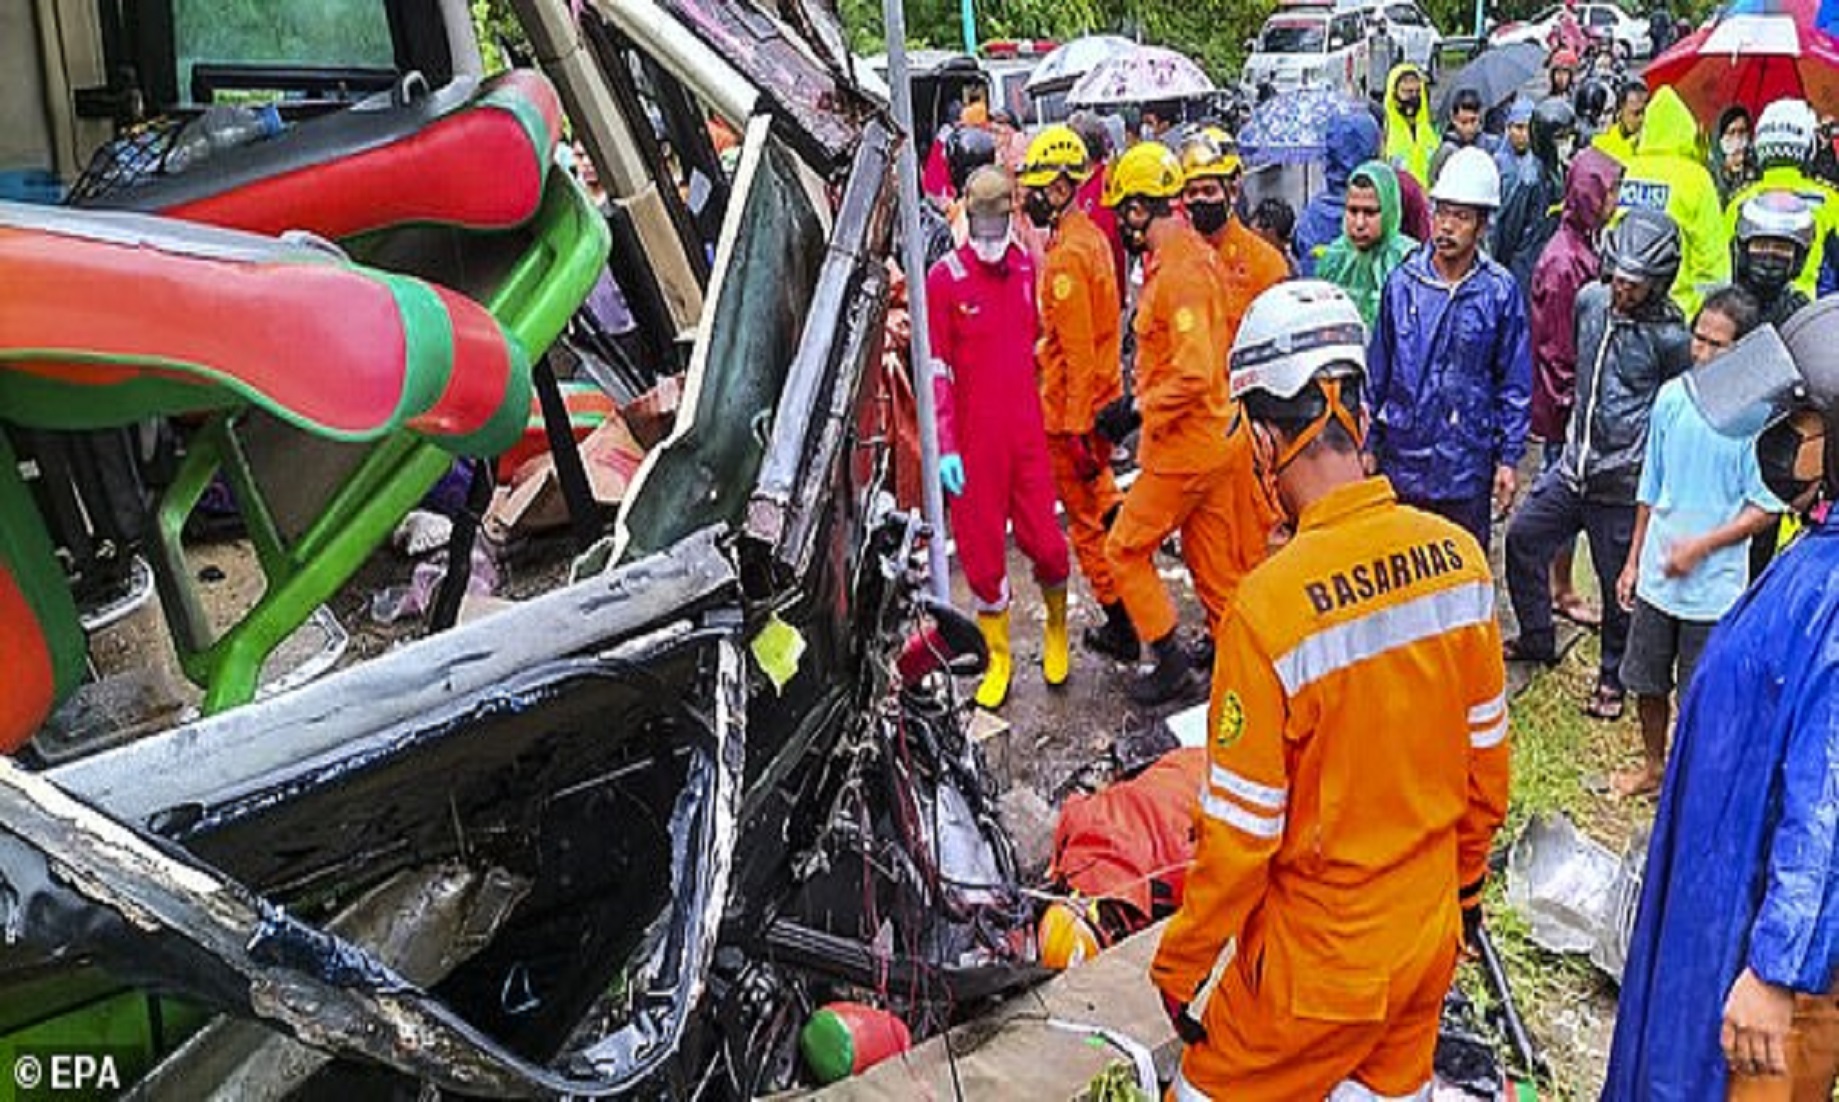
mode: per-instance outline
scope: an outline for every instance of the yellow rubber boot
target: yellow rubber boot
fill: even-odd
[[[1042,667],[1045,683],[1051,687],[1060,687],[1068,679],[1070,658],[1067,619],[1067,587],[1062,585],[1042,590],[1046,611],[1046,622],[1043,645]]]
[[[978,612],[978,623],[989,652],[988,667],[975,695],[976,704],[991,711],[998,708],[1005,702],[1010,682],[1012,666],[1009,635],[1010,615],[1008,609],[996,613]]]

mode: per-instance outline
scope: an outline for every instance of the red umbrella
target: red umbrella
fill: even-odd
[[[1683,39],[1648,65],[1642,74],[1649,87],[1671,85],[1700,120],[1711,120],[1734,102],[1746,106],[1754,117],[1771,101],[1785,97],[1806,99],[1820,115],[1839,114],[1839,41],[1816,26],[1820,0],[1739,0],[1710,24]]]

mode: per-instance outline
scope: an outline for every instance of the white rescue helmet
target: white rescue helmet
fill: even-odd
[[[1430,192],[1429,198],[1434,202],[1443,202],[1493,210],[1501,204],[1501,182],[1499,169],[1493,157],[1475,146],[1468,146],[1454,152],[1444,164]]]
[[[1230,390],[1234,399],[1243,400],[1260,395],[1286,402],[1297,397],[1319,373],[1333,377],[1364,376],[1366,355],[1366,330],[1357,308],[1342,288],[1322,280],[1295,280],[1278,283],[1260,294],[1245,313],[1230,351]]]
[[[1763,110],[1756,123],[1753,147],[1758,163],[1765,167],[1781,164],[1804,166],[1814,155],[1818,138],[1818,121],[1812,108],[1806,101],[1797,99],[1781,99],[1769,103]]]

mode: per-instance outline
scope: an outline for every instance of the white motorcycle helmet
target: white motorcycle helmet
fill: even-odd
[[[1818,121],[1812,108],[1805,100],[1783,99],[1768,103],[1757,120],[1753,147],[1758,163],[1765,168],[1777,165],[1805,166],[1813,157],[1818,139]]]

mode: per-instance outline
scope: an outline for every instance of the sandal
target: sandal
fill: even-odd
[[[1607,722],[1619,720],[1623,715],[1625,700],[1625,690],[1608,682],[1598,681],[1591,698],[1583,707],[1584,714],[1591,718]]]
[[[1645,767],[1618,772],[1611,779],[1611,789],[1617,799],[1624,800],[1653,799],[1659,795],[1662,785],[1662,780],[1653,776]]]
[[[1567,602],[1554,601],[1551,609],[1554,616],[1586,629],[1599,629],[1601,625],[1601,612],[1579,596]]]
[[[1558,665],[1559,658],[1556,653],[1546,652],[1535,652],[1525,647],[1519,637],[1503,643],[1503,660],[1510,663],[1534,663],[1548,668]]]

